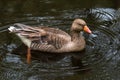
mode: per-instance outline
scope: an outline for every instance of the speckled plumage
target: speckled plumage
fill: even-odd
[[[18,23],[14,24],[12,28],[9,28],[9,30],[19,36],[20,34],[20,36],[24,36],[24,38],[26,38],[26,39],[32,41],[29,44],[31,45],[27,47],[29,47],[33,50],[37,50],[45,52],[57,53],[70,52],[80,51],[84,49],[85,47],[85,42],[84,37],[79,33],[83,30],[84,30],[89,33],[90,33],[92,32],[88,29],[90,28],[84,29],[84,26],[87,26],[85,21],[81,19],[75,19],[72,25],[71,30],[71,35],[70,35],[67,33],[57,28],[53,28],[41,26],[37,27],[30,27],[30,26]],[[23,41],[24,39],[20,39]],[[26,44],[25,41],[24,43]]]

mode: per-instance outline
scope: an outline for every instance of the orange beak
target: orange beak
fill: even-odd
[[[84,29],[82,29],[86,32],[91,34],[93,32],[87,27],[89,26],[84,26]]]

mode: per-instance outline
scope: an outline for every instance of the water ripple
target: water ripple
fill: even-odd
[[[114,75],[120,72],[116,71],[119,70],[120,57],[119,53],[120,53],[119,47],[120,48],[120,37],[119,33],[120,31],[119,24],[120,26],[119,21],[115,14],[115,10],[113,9],[96,8],[96,9],[68,10],[61,11],[61,15],[56,17],[55,16],[37,17],[32,16],[30,17],[11,20],[13,22],[7,21],[9,22],[0,27],[0,34],[2,38],[0,40],[1,41],[0,46],[0,58],[1,61],[0,66],[0,73],[1,71],[0,79],[5,78],[6,80],[10,78],[10,80],[18,80],[17,78],[22,79],[20,80],[35,79],[46,79],[46,77],[52,79],[54,79],[58,77],[62,77],[75,75],[78,77],[82,77],[80,78],[81,80],[84,74],[86,80],[87,80],[87,78],[94,80],[97,78],[103,79],[104,76],[106,80],[107,79],[113,78],[113,76],[110,76],[113,71]],[[21,43],[22,44],[19,39],[12,34],[8,34],[7,28],[14,23],[18,22],[31,25],[37,25],[35,26],[42,25],[51,26],[55,27],[68,31],[72,21],[75,18],[82,18],[86,20],[90,28],[93,32],[93,35],[89,35],[84,33],[84,35],[86,39],[87,45],[85,51],[78,53],[57,55],[55,54],[45,54],[39,53],[39,55],[33,56],[31,64],[26,64],[26,57],[25,55],[26,51],[26,47],[22,45],[21,47]],[[17,54],[12,54],[10,53],[14,52]],[[90,75],[90,77],[87,76]],[[88,73],[90,72],[91,74]]]

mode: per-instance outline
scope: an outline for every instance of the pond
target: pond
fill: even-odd
[[[120,75],[120,14],[119,3],[120,1],[116,0],[93,0],[92,2],[89,0],[35,0],[5,0],[0,2],[0,56],[0,80],[119,80],[120,78],[119,73]],[[87,44],[85,50],[77,53],[65,54],[52,54],[44,53],[33,51],[32,54],[32,60],[30,64],[26,63],[26,53],[27,48],[26,47],[20,40],[16,35],[9,33],[8,29],[7,28],[15,23],[21,23],[29,25],[35,25],[33,26],[43,25],[56,28],[59,28],[69,33],[69,31],[72,21],[77,18],[81,18],[85,20],[92,31],[94,36],[84,33],[82,34],[85,36],[86,44]],[[103,8],[100,7],[105,7]]]

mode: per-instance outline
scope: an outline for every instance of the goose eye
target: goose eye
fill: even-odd
[[[82,24],[78,24],[83,27],[86,25]]]

